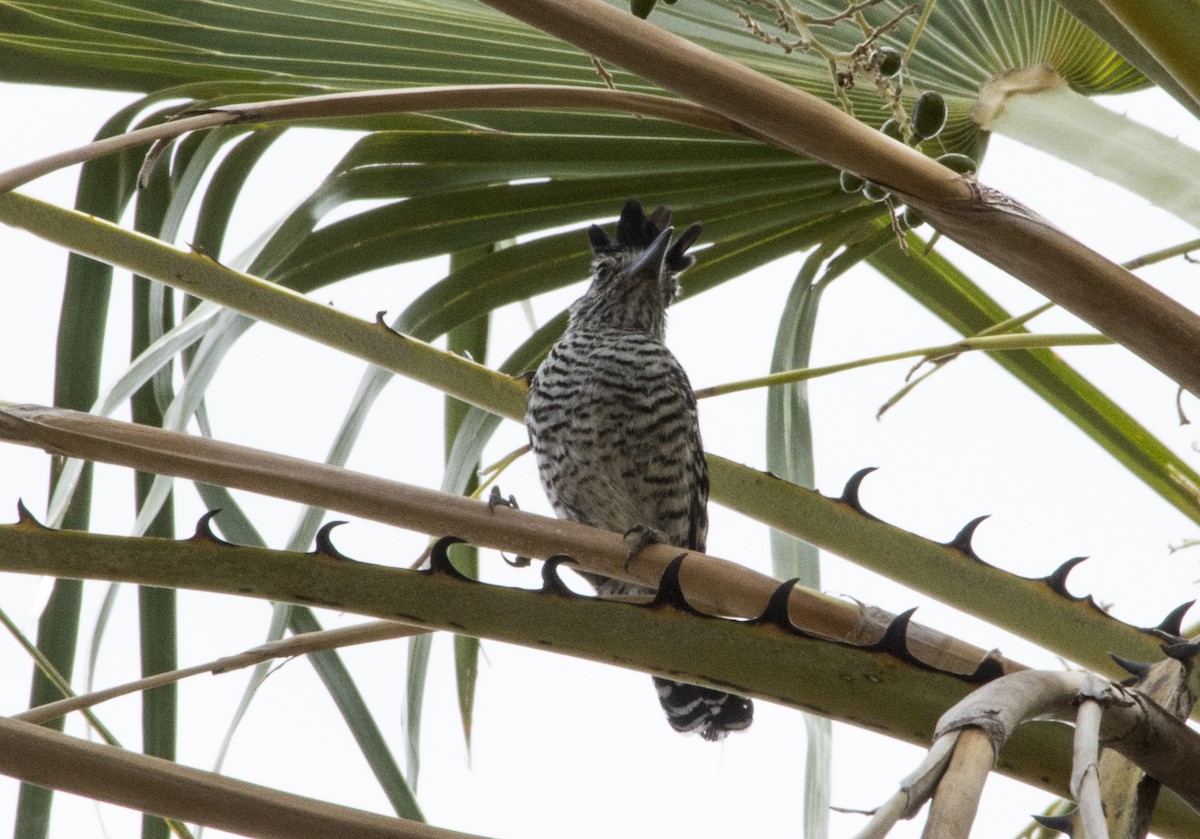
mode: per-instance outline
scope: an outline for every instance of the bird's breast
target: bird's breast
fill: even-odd
[[[531,387],[527,423],[542,482],[559,515],[619,532],[641,524],[664,532],[676,545],[688,542],[696,492],[701,492],[703,460],[694,400],[687,378],[676,360],[662,343],[636,334],[566,334],[539,369]]]

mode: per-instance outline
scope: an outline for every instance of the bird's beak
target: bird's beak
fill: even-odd
[[[645,274],[660,277],[663,272],[666,256],[673,234],[673,227],[666,227],[654,241],[630,268],[630,273],[635,276]]]

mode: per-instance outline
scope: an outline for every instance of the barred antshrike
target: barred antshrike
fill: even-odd
[[[629,199],[620,215],[615,242],[595,224],[588,233],[594,254],[592,285],[570,309],[569,325],[531,381],[526,422],[544,488],[558,516],[635,537],[631,555],[651,541],[704,551],[707,528],[708,473],[699,431],[695,396],[683,369],[664,343],[666,310],[678,292],[677,276],[695,262],[686,252],[700,234],[701,224],[692,224],[673,243],[669,209],[660,206],[648,218],[638,200]],[[671,726],[679,732],[698,732],[705,740],[716,740],[752,724],[753,702],[709,688],[654,678],[656,689]],[[651,592],[649,588],[588,573],[601,596]]]

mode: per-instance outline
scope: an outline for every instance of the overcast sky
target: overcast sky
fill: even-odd
[[[936,374],[879,422],[874,413],[902,384],[909,365],[903,362],[821,379],[812,383],[819,488],[831,495],[861,466],[882,467],[864,484],[863,501],[875,516],[942,541],[978,514],[994,514],[978,532],[976,548],[990,562],[1025,576],[1044,575],[1070,556],[1091,556],[1069,579],[1073,593],[1092,593],[1122,618],[1145,626],[1195,594],[1196,554],[1168,552],[1168,545],[1197,535],[1194,527],[1071,425],[986,358],[966,356]],[[754,728],[717,746],[673,734],[663,722],[647,676],[487,641],[470,764],[458,728],[447,638],[434,645],[420,798],[432,823],[499,837],[610,837],[614,831],[693,837],[797,837],[804,737],[798,713],[761,702]],[[260,325],[236,347],[208,398],[216,437],[320,460],[362,373],[361,363]],[[268,679],[234,745],[227,769],[233,775],[385,813],[388,808],[307,663],[295,660]],[[981,176],[1112,259],[1125,260],[1196,236],[1188,226],[1092,176],[996,137]],[[698,388],[766,372],[780,307],[802,258],[796,255],[674,308],[667,338]],[[49,403],[65,254],[23,233],[0,227],[7,303],[0,311],[0,401]],[[824,301],[813,362],[823,364],[949,341],[956,335],[888,283],[862,268],[834,282]],[[433,488],[440,482],[440,396],[421,385],[394,381],[375,408],[350,467]],[[0,146],[0,168],[83,143],[129,96],[0,85],[3,112],[20,115]],[[247,245],[325,173],[348,143],[347,136],[296,131],[255,175],[228,251]],[[823,566],[823,588],[895,611],[920,606],[916,620],[1036,666],[1058,667],[1056,659],[1013,636],[831,556]],[[1174,385],[1119,347],[1065,349],[1063,355],[1193,464],[1195,432],[1176,423]],[[921,750],[839,724],[835,729],[834,804],[867,809],[881,802],[920,759]],[[267,604],[186,593],[181,596],[181,666],[236,652],[260,642],[270,617]],[[182,688],[180,760],[207,769],[245,682],[245,673],[192,679]],[[394,314],[447,268],[441,259],[378,272],[321,290],[317,298],[367,319],[383,308]],[[760,468],[765,464],[761,390],[702,402],[703,431],[708,450]],[[398,757],[402,755],[403,642],[391,642],[346,653]],[[30,449],[0,445],[0,516],[11,521],[18,497],[43,514],[48,457]],[[995,777],[985,793],[980,836],[1011,836],[1051,799],[1045,794]],[[421,551],[425,538],[357,520],[337,532],[338,547],[351,556],[399,566]],[[123,590],[95,676],[100,687],[136,678],[136,592]],[[766,529],[721,508],[713,508],[709,552],[769,569]],[[1194,120],[1156,91],[1108,101],[1199,148]],[[1015,313],[1037,306],[1038,295],[944,241],[938,247]],[[0,577],[0,606],[31,634],[48,582],[16,575]],[[29,662],[15,643],[0,635],[0,711],[14,713],[27,702]],[[99,520],[122,533],[132,524],[130,477],[122,470],[100,468]],[[1200,267],[1177,260],[1138,273],[1195,309]],[[273,546],[280,546],[293,525],[295,506],[247,495],[244,502]],[[101,836],[96,809],[89,802],[63,796],[53,836]],[[549,513],[530,458],[521,459],[500,482],[527,510]],[[135,698],[102,705],[100,715],[132,747],[140,740]],[[499,359],[529,333],[521,311],[510,306],[495,319]],[[77,169],[30,184],[26,193],[69,205]],[[120,313],[111,327],[105,383],[115,380],[127,355],[128,334]],[[540,324],[581,293],[578,286],[533,301]],[[487,453],[494,460],[525,441],[522,427],[507,422]],[[188,534],[202,507],[189,486],[179,491],[180,532]],[[1055,311],[1032,324],[1038,332],[1085,331],[1075,318]],[[488,579],[520,585],[529,580],[491,557],[483,561]],[[11,821],[18,784],[0,779],[0,831]],[[135,815],[104,807],[110,835],[132,835]],[[863,824],[860,816],[834,814],[831,836],[848,837]],[[88,584],[85,627],[93,621],[105,587]],[[128,311],[129,282],[119,277],[112,294],[116,313]],[[358,617],[325,614],[328,625],[353,623]],[[921,819],[893,835],[918,837]]]

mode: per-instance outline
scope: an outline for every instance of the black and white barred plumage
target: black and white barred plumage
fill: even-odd
[[[615,242],[597,225],[588,231],[594,253],[592,286],[571,308],[569,326],[532,379],[526,420],[543,487],[560,517],[621,533],[635,529],[676,546],[704,551],[707,531],[708,474],[699,432],[695,396],[685,372],[664,344],[666,310],[678,292],[677,275],[695,262],[686,252],[700,234],[701,225],[693,224],[671,243],[670,212],[662,206],[648,217],[639,202],[630,198],[621,213]],[[681,732],[698,732],[707,740],[720,740],[728,732],[747,728],[753,719],[752,701],[712,689],[655,678],[655,685],[671,726]],[[602,595],[648,593],[650,589],[610,578],[588,575]]]

